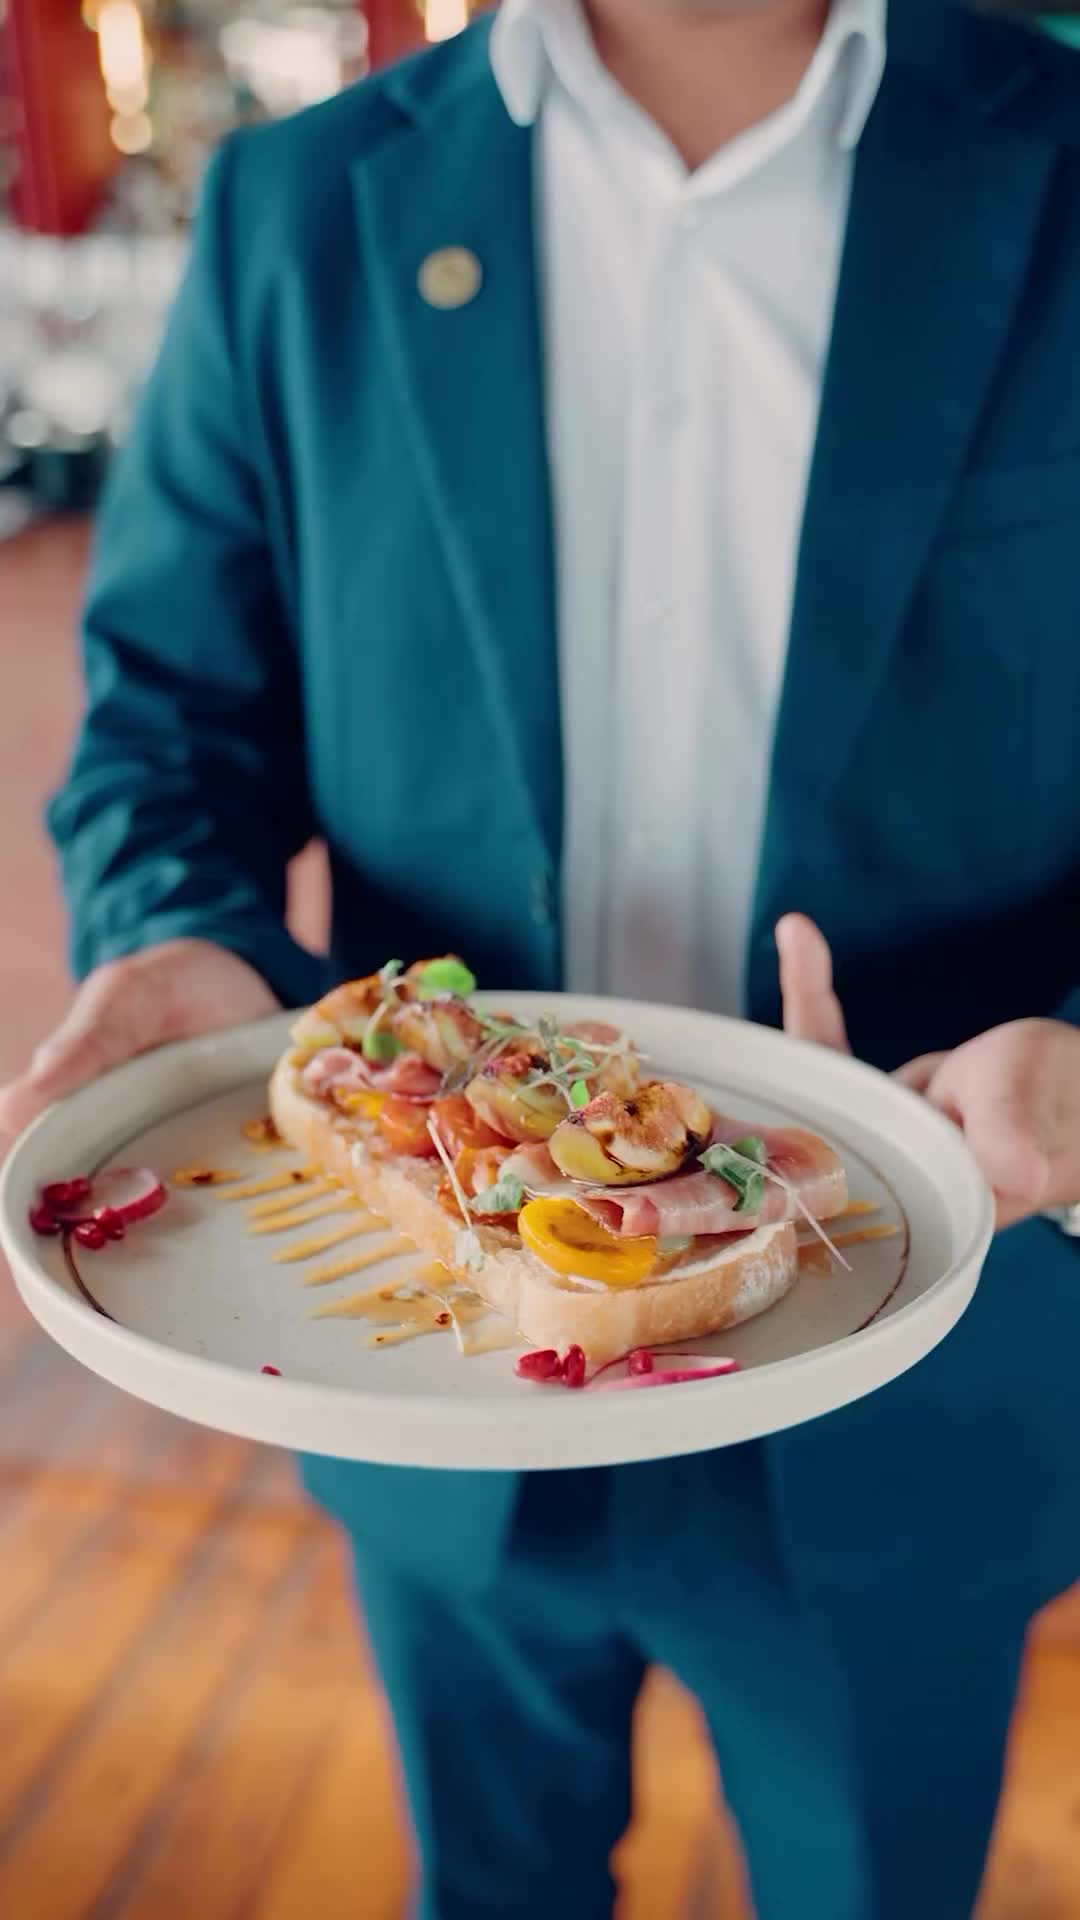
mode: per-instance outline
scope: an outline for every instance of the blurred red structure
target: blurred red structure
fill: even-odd
[[[11,208],[19,226],[44,233],[69,236],[88,227],[123,159],[110,135],[111,111],[99,72],[97,43],[76,0],[9,0],[0,9],[0,31],[12,98],[10,118],[17,158]],[[425,44],[422,0],[356,0],[368,23],[368,55],[371,67],[382,67]]]
[[[366,6],[360,0],[361,10],[367,15],[369,62],[373,68],[388,64],[423,46],[425,37],[421,12],[414,0],[367,0]]]
[[[12,195],[13,216],[21,226],[45,233],[65,235],[82,231],[91,219],[122,159],[109,136],[110,113],[101,85],[94,36],[85,27],[76,0],[8,0],[4,22],[6,63],[13,78],[16,169]]]

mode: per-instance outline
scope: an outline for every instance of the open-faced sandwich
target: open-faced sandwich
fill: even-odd
[[[525,1027],[508,1014],[488,1014],[472,1002],[476,981],[460,959],[449,956],[404,968],[394,960],[370,977],[343,985],[301,1016],[270,1083],[271,1112],[281,1135],[470,1287],[540,1349],[578,1345],[591,1362],[721,1331],[764,1311],[786,1295],[798,1276],[797,1220],[816,1225],[848,1207],[845,1171],[831,1148],[809,1131],[764,1127],[718,1114],[692,1086],[650,1074],[626,1034],[594,1021],[563,1026],[552,1016]]]

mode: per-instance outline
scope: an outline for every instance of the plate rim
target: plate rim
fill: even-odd
[[[244,1051],[283,1046],[294,1011],[283,1011],[234,1027],[174,1042],[126,1062],[47,1109],[12,1143],[0,1172],[0,1245],[9,1261],[17,1290],[39,1326],[82,1363],[96,1372],[77,1337],[79,1327],[97,1327],[90,1344],[114,1348],[133,1373],[185,1375],[195,1384],[202,1379],[217,1400],[232,1387],[238,1399],[270,1391],[299,1417],[308,1404],[329,1402],[342,1416],[350,1406],[361,1417],[407,1418],[421,1411],[455,1437],[505,1426],[509,1402],[501,1397],[483,1401],[441,1391],[376,1393],[363,1386],[276,1377],[271,1381],[229,1361],[175,1347],[98,1313],[84,1298],[53,1276],[35,1254],[36,1241],[16,1199],[27,1165],[64,1117],[75,1124],[99,1102],[103,1088],[146,1079],[148,1088],[181,1057],[199,1067],[224,1051],[237,1054],[234,1088],[257,1081],[264,1068],[244,1069]],[[905,1329],[918,1317],[945,1321],[920,1352],[849,1398],[857,1399],[898,1377],[932,1350],[960,1318],[974,1292],[994,1231],[992,1194],[956,1127],[915,1093],[868,1064],[766,1026],[723,1015],[605,996],[503,989],[476,996],[483,1001],[510,1000],[527,1006],[569,1000],[577,1006],[636,1009],[644,1016],[706,1021],[713,1032],[752,1036],[769,1050],[797,1052],[804,1064],[827,1064],[831,1087],[889,1084],[890,1098],[919,1112],[921,1125],[935,1135],[966,1182],[971,1221],[967,1241],[944,1271],[915,1299],[839,1341],[759,1365],[725,1379],[686,1383],[677,1399],[686,1410],[720,1387],[727,1399],[745,1401],[751,1390],[782,1376],[793,1383],[857,1345],[864,1356],[904,1344]],[[577,1438],[594,1439],[611,1414],[603,1394],[561,1396],[562,1414],[549,1430],[571,1451]],[[154,1125],[229,1090],[221,1085],[158,1112]],[[109,1373],[100,1375],[139,1397],[152,1397]],[[55,1323],[72,1328],[72,1344],[62,1338]],[[199,1414],[186,1409],[180,1416],[198,1422]],[[251,1422],[227,1430],[251,1433]],[[651,1451],[628,1457],[661,1457]]]

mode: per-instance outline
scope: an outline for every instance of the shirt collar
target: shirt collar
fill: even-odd
[[[510,118],[523,127],[532,124],[538,116],[545,91],[554,79],[590,114],[601,114],[619,96],[619,89],[596,52],[578,0],[501,0],[491,36],[491,63]],[[838,125],[840,145],[852,149],[859,141],[880,86],[886,55],[886,0],[833,0],[825,33],[802,85],[817,92],[843,67],[845,98]]]

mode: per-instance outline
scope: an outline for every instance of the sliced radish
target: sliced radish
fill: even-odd
[[[609,1391],[657,1387],[694,1381],[725,1377],[739,1370],[738,1363],[733,1360],[723,1360],[713,1365],[674,1369],[655,1369],[650,1372],[637,1372],[620,1379],[606,1382],[598,1391]]]
[[[96,1212],[106,1211],[127,1225],[149,1218],[163,1207],[168,1197],[166,1186],[152,1169],[119,1167],[106,1170],[94,1182],[92,1195]]]

